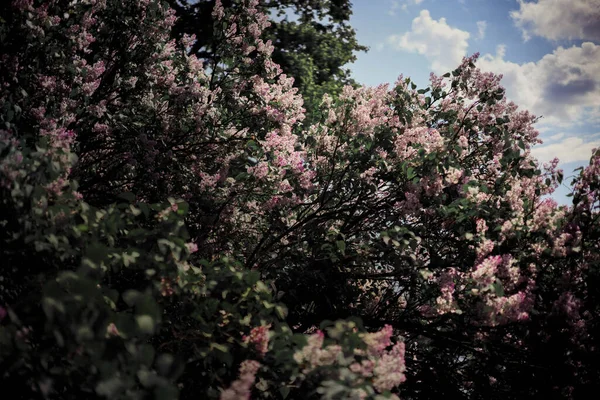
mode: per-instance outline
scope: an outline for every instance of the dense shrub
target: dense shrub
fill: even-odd
[[[253,0],[237,2],[224,9],[218,0],[213,11],[215,52],[207,64],[186,51],[196,39],[169,40],[175,13],[159,0],[12,1],[1,4],[0,180],[2,260],[0,300],[0,371],[4,388],[25,398],[222,398],[420,398],[523,398],[580,397],[598,385],[598,180],[599,152],[574,182],[573,207],[560,207],[548,197],[563,178],[555,163],[540,167],[529,151],[538,141],[534,117],[506,101],[499,77],[476,69],[477,54],[443,77],[432,75],[429,88],[419,89],[401,76],[393,87],[347,87],[337,96],[324,96],[312,123],[302,125],[306,110],[292,82],[271,59],[272,44],[260,35],[270,22]]]

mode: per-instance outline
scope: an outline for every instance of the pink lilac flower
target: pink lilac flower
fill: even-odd
[[[380,359],[377,360],[377,364],[374,370],[375,377],[373,381],[373,385],[376,390],[380,392],[390,390],[404,382],[406,379],[404,373],[406,369],[404,356],[405,354],[405,346],[403,342],[398,342],[390,351],[383,354]]]
[[[367,345],[368,350],[367,351],[371,354],[381,354],[381,352],[391,344],[391,338],[393,334],[393,329],[391,325],[386,324],[380,331],[372,333],[366,333],[361,335],[362,339]]]
[[[198,245],[196,243],[190,242],[185,244],[187,248],[190,253],[194,253],[198,251]]]
[[[252,386],[254,385],[256,373],[257,373],[261,365],[258,361],[252,360],[246,360],[241,363],[239,371],[239,377],[237,380],[233,381],[230,387],[221,392],[220,400],[249,400],[250,398]]]
[[[269,326],[259,326],[253,328],[248,336],[244,336],[243,339],[244,342],[253,344],[256,349],[260,354],[264,356],[268,352],[269,338]]]

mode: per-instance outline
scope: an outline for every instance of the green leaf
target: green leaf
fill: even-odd
[[[146,388],[149,388],[154,387],[157,381],[157,377],[155,373],[147,370],[148,369],[142,369],[137,372],[137,376],[142,386]]]
[[[131,264],[135,263],[137,258],[140,256],[140,253],[136,251],[131,251],[129,254],[125,253],[122,256],[123,263],[125,267],[127,267]]]
[[[177,388],[175,386],[171,385],[163,385],[156,388],[154,395],[155,399],[156,400],[169,400],[178,399],[179,397],[179,392]]]
[[[253,150],[257,150],[259,148],[255,140],[249,140],[246,144],[248,145],[246,146]]]
[[[133,290],[126,290],[122,295],[122,297],[124,301],[129,307],[133,307],[135,304],[137,300],[141,295],[141,293],[137,291]]]
[[[210,344],[211,349],[214,349],[224,353],[230,352],[228,346],[218,343],[214,342]]]
[[[125,200],[131,203],[134,203],[136,199],[136,195],[130,192],[122,192],[124,193],[120,193],[117,197]]]
[[[286,307],[281,305],[277,305],[276,307],[275,305],[275,311],[278,317],[283,320],[287,317],[287,314],[288,312]]]
[[[337,248],[339,249],[341,253],[345,255],[346,245],[346,244],[343,240],[339,240],[337,241],[336,242]]]
[[[149,334],[150,335],[154,333],[155,329],[155,322],[153,318],[149,315],[140,315],[136,316],[136,322],[141,332],[145,334]]]
[[[179,203],[178,201],[178,207],[177,214],[182,216],[187,214],[187,213],[189,209],[189,205],[188,203],[184,201],[180,201]]]
[[[89,229],[88,225],[84,224],[80,224],[75,228],[81,232],[85,232],[89,231]]]
[[[96,388],[96,393],[101,396],[108,398],[118,397],[118,394],[121,392],[123,384],[121,380],[117,375],[109,379],[99,382]]]
[[[246,273],[244,277],[245,278],[245,282],[250,286],[252,286],[258,282],[260,278],[260,274],[258,272],[254,271],[250,271]]]
[[[279,391],[282,397],[282,399],[286,399],[288,396],[290,392],[290,388],[287,386],[284,386],[280,387]]]
[[[503,297],[505,294],[503,286],[501,282],[500,281],[496,281],[492,286],[495,293],[497,297]]]
[[[156,362],[156,368],[158,373],[163,376],[168,376],[175,359],[174,358],[171,354],[161,354],[158,358]]]
[[[138,206],[146,218],[147,216],[148,218],[150,210],[147,204],[143,203],[139,203]]]
[[[252,316],[251,314],[247,314],[245,317],[239,320],[240,325],[246,326],[250,326]]]
[[[154,360],[155,354],[155,350],[152,345],[147,344],[143,344],[139,346],[137,356],[139,360],[140,364],[147,366],[151,366]]]

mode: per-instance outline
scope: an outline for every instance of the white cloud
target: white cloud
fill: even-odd
[[[544,115],[543,123],[553,123],[560,126],[566,126],[581,123],[596,123],[600,115],[600,46],[590,42],[586,42],[579,46],[575,46],[568,48],[559,47],[536,62],[519,64],[505,60],[505,45],[498,46],[496,55],[487,54],[480,58],[478,65],[481,69],[503,75],[502,84],[507,90],[507,96],[517,104],[537,115]]]
[[[555,157],[559,158],[561,164],[576,162],[588,162],[592,154],[592,150],[600,147],[600,139],[598,139],[596,134],[596,138],[591,140],[586,141],[582,138],[578,137],[568,137],[559,142],[547,145],[534,146],[532,149],[532,155],[537,158],[540,162],[548,162]]]
[[[483,39],[485,36],[487,25],[486,21],[477,21],[478,35],[477,39]]]
[[[518,27],[522,30],[524,39],[528,40],[532,34],[552,40],[569,39],[600,40],[600,0],[536,0],[529,2],[519,0],[519,10],[511,11],[511,16]]]
[[[388,37],[388,42],[398,49],[417,53],[423,55],[430,61],[432,69],[437,73],[443,73],[452,70],[458,66],[466,54],[468,46],[469,33],[448,25],[445,18],[441,18],[437,20],[432,19],[428,10],[421,10],[419,16],[412,20],[412,30],[401,35],[392,35]]]
[[[558,133],[553,135],[548,138],[551,141],[555,141],[560,139],[564,137],[566,135],[563,133]]]

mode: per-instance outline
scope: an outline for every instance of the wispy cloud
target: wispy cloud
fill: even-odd
[[[400,9],[404,11],[407,11],[409,5],[417,5],[421,4],[424,0],[406,0],[402,1],[398,0],[392,0],[391,3],[390,7],[387,13],[392,16],[395,16],[398,10]]]
[[[485,21],[477,21],[478,34],[477,39],[481,40],[481,39],[485,38],[486,30],[487,26],[487,22]]]
[[[395,16],[397,11],[400,7],[400,1],[398,0],[392,0],[391,3],[390,7],[387,13],[389,14],[387,15]]]

